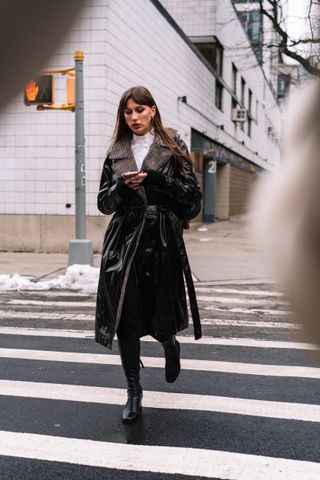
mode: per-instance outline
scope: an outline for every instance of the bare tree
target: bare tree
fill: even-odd
[[[285,20],[283,12],[283,0],[259,0],[260,11],[271,23],[272,27],[277,34],[277,43],[280,53],[289,57],[302,65],[307,72],[314,76],[320,77],[320,61],[318,49],[320,42],[320,19],[319,14],[320,0],[309,0],[308,7],[306,10],[306,19],[309,23],[309,27],[305,35],[298,39],[290,37],[286,30]]]

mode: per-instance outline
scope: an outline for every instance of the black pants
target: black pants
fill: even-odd
[[[125,340],[130,337],[134,333],[138,332],[141,324],[140,311],[139,301],[138,288],[135,269],[134,262],[131,267],[126,287],[126,289],[120,322],[117,331],[117,335],[120,340]]]

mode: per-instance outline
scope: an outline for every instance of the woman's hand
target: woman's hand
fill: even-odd
[[[133,190],[137,190],[143,181],[144,181],[148,174],[146,173],[138,173],[138,174],[124,181],[124,182],[126,185],[128,187]]]

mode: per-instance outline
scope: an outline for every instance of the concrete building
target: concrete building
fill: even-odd
[[[259,63],[264,70],[277,97],[279,105],[283,108],[291,90],[294,90],[301,82],[301,76],[299,72],[299,65],[291,60],[287,64],[288,58],[281,53],[279,46],[281,42],[281,37],[268,17],[261,12],[260,3],[256,0],[232,0],[239,18],[250,41]],[[281,28],[287,29],[286,22],[288,17],[289,7],[288,2],[282,0],[277,3],[277,9],[278,21]],[[267,0],[263,0],[262,4],[266,11],[273,17],[273,12]],[[312,7],[311,11],[315,12],[315,6]]]
[[[123,91],[133,85],[144,84],[154,95],[166,126],[177,129],[192,151],[198,178],[203,183],[205,202],[205,219],[224,218],[243,212],[250,187],[259,173],[273,170],[278,166],[280,157],[279,144],[280,112],[268,78],[259,65],[252,66],[250,56],[254,55],[250,43],[231,2],[227,0],[178,1],[136,0],[134,9],[130,0],[90,0],[65,41],[45,67],[55,69],[72,66],[74,50],[84,50],[87,213],[87,237],[92,240],[95,252],[100,249],[103,234],[108,220],[97,211],[96,200],[101,169],[114,126],[117,105]],[[2,165],[0,184],[0,217],[1,221],[0,250],[68,251],[69,239],[74,237],[74,114],[70,112],[36,111],[35,107],[24,107],[21,93],[0,115],[0,157]],[[65,102],[65,79],[60,76],[57,80],[57,104]],[[233,121],[236,110],[240,108],[246,120],[243,124]],[[238,44],[246,44],[246,56],[240,55]]]
[[[263,68],[270,83],[275,92],[277,92],[278,72],[278,66],[280,61],[279,42],[279,36],[269,18],[262,14],[260,10],[260,4],[258,0],[232,0],[240,20],[249,39],[259,64]],[[286,14],[287,6],[285,2],[280,6],[279,1],[279,18]],[[267,11],[271,9],[267,0],[263,0],[263,6]]]

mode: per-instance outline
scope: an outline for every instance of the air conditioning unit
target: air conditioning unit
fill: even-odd
[[[232,109],[232,121],[237,122],[246,122],[247,118],[247,110],[244,108],[238,106],[238,107]]]

